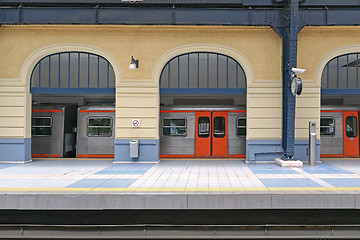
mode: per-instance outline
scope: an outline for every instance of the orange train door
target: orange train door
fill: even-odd
[[[210,157],[211,155],[211,112],[196,112],[196,119],[195,136],[196,134],[195,141],[195,156],[198,157]]]
[[[212,156],[215,157],[224,157],[228,156],[228,135],[227,131],[228,127],[228,123],[227,119],[228,113],[226,112],[213,112],[212,115],[212,130],[213,128],[212,135]]]
[[[195,157],[224,157],[228,156],[228,137],[227,128],[228,130],[227,112],[196,112],[196,122],[195,153]]]
[[[344,112],[343,113],[343,118],[344,148],[344,157],[358,157],[359,155],[359,140],[358,119],[358,112],[356,111],[346,111]]]

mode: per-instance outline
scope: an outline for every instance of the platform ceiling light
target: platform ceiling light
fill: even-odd
[[[129,69],[132,70],[133,70],[139,67],[139,60],[135,59],[134,58],[132,55],[131,60],[131,64],[129,65]]]

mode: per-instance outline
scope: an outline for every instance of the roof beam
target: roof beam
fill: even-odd
[[[282,8],[249,7],[245,8],[210,8],[202,7],[200,8],[190,7],[105,7],[100,5],[76,7],[72,6],[42,7],[6,6],[0,4],[0,25],[9,24],[119,24],[130,25],[134,24],[159,25],[203,25],[256,26],[270,26],[274,28],[285,26],[284,12]],[[299,26],[352,25],[360,25],[360,5],[359,7],[347,8],[340,7],[334,8],[299,8],[300,17]]]
[[[206,8],[175,8],[167,7],[159,8],[105,7],[11,7],[0,7],[0,23],[3,24],[126,24],[167,25],[252,25],[256,26],[267,25],[272,25],[281,26],[282,22],[282,11],[278,9],[274,10],[268,9],[254,9],[242,8],[238,9]]]

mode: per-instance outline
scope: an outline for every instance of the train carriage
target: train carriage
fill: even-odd
[[[32,157],[50,158],[75,157],[75,145],[76,135],[75,131],[77,119],[77,104],[37,104],[32,106],[32,118],[31,122],[32,140],[31,150],[32,152]]]
[[[77,158],[114,158],[114,150],[115,128],[115,108],[113,105],[109,106],[104,105],[100,106],[82,106],[78,108],[77,141]]]
[[[162,106],[160,113],[160,158],[203,158],[207,157],[214,158],[242,158],[246,156],[246,114],[245,107],[225,106]],[[32,157],[48,157],[59,158],[66,157],[91,158],[114,158],[115,119],[115,107],[111,105],[85,106],[79,107],[75,104],[35,104],[32,111]],[[320,128],[321,140],[321,157],[360,157],[359,125],[360,107],[354,106],[323,106],[321,110]]]
[[[246,114],[245,107],[210,106],[208,107],[204,106],[200,107],[194,106],[162,106],[160,113],[160,157],[164,158],[169,157],[181,157],[185,158],[200,157],[217,157],[221,158],[232,157],[234,158],[245,157],[246,151]]]

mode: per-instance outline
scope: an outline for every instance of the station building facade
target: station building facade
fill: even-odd
[[[270,27],[264,26],[174,26],[121,25],[0,25],[0,162],[31,162],[31,127],[32,105],[34,99],[40,102],[47,98],[52,101],[84,103],[85,99],[115,99],[115,119],[114,154],[115,162],[159,162],[162,121],[160,117],[161,106],[177,104],[214,105],[243,106],[246,112],[246,160],[250,163],[271,162],[283,154],[282,141],[282,115],[283,101],[282,64],[283,46],[281,37]],[[360,26],[309,26],[302,29],[298,35],[297,66],[307,70],[301,75],[303,82],[303,93],[296,97],[295,120],[295,159],[306,161],[308,157],[308,133],[309,120],[317,123],[317,159],[320,160],[320,132],[321,82],[323,71],[329,61],[339,56],[356,53],[360,53]],[[89,91],[78,86],[64,86],[72,89],[67,92],[55,93],[50,84],[46,85],[48,92],[36,92],[37,87],[31,83],[34,71],[40,61],[46,57],[62,53],[85,53],[100,57],[108,62],[113,70],[114,85],[107,85],[108,90],[99,95],[96,90],[100,85],[85,88],[94,88]],[[244,82],[235,86],[221,85],[224,78],[217,78],[220,83],[216,86],[198,86],[161,85],[160,80],[168,63],[179,56],[201,53],[224,56],[238,64],[245,77]],[[139,157],[134,159],[129,156],[130,140],[139,140]],[[139,61],[139,67],[134,70],[128,69],[132,56]],[[131,122],[137,118],[141,123],[139,127],[134,127]],[[166,91],[177,88],[182,91]]]

